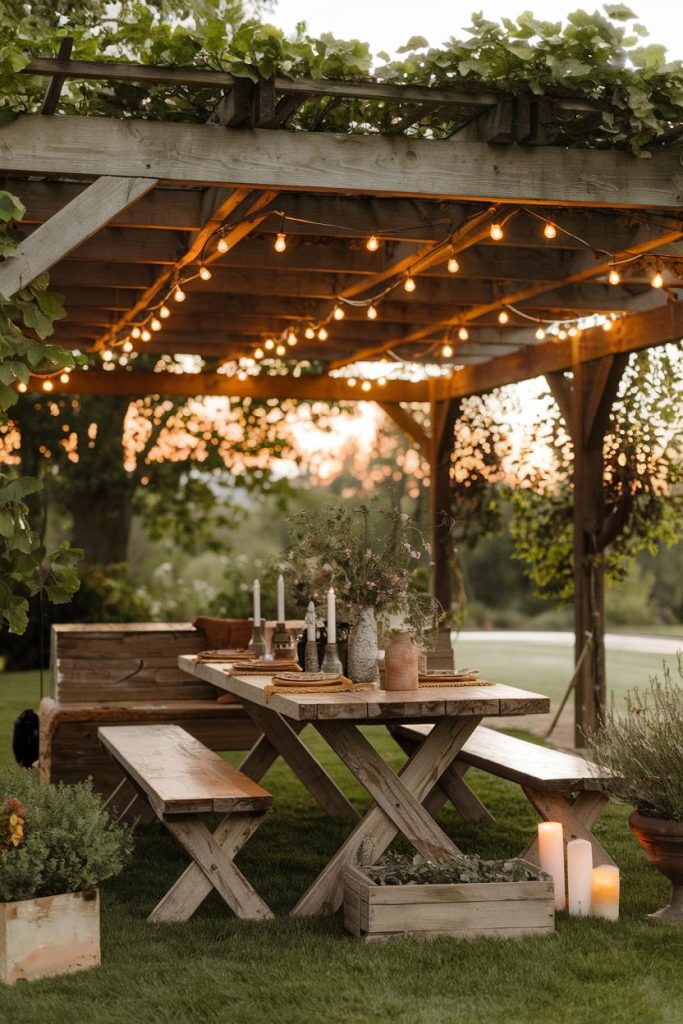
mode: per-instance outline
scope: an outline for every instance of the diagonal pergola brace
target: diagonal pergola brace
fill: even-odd
[[[157,182],[152,178],[100,177],[23,241],[13,255],[0,266],[0,295],[8,299],[96,233],[121,211],[134,203],[152,189]]]

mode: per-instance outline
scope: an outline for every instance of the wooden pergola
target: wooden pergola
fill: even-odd
[[[647,160],[613,149],[557,144],[556,125],[583,123],[588,140],[596,108],[582,100],[521,97],[375,82],[274,79],[253,83],[208,70],[78,62],[64,58],[34,60],[26,72],[48,78],[43,110],[0,127],[2,187],[21,197],[27,209],[19,251],[0,266],[0,293],[9,297],[46,269],[67,305],[52,340],[66,347],[105,355],[120,346],[158,354],[191,354],[224,361],[248,361],[246,372],[186,374],[138,371],[131,365],[74,372],[65,384],[54,378],[53,393],[221,395],[378,402],[430,459],[435,593],[446,608],[451,602],[447,539],[438,515],[447,505],[454,430],[462,398],[545,374],[566,420],[575,445],[575,617],[577,658],[589,632],[594,638],[591,657],[583,660],[576,689],[576,730],[594,725],[605,697],[603,585],[588,556],[605,524],[602,447],[611,407],[629,352],[681,339],[683,322],[675,258],[683,259],[683,167],[664,144]],[[57,115],[60,91],[67,78],[133,82],[213,91],[220,99],[206,124]],[[310,130],[291,130],[287,124],[303,104],[324,98]],[[336,135],[326,127],[325,112],[348,106],[350,133]],[[392,369],[419,363],[430,369],[420,380],[393,378]],[[413,418],[408,403],[430,403],[430,429]],[[383,131],[364,126],[363,110],[383,111]],[[301,375],[285,372],[294,357],[309,364]],[[663,274],[664,287],[650,284],[656,272]],[[381,362],[364,380],[361,367]],[[276,252],[277,235],[285,235],[285,249]],[[150,328],[170,308],[159,332]]]

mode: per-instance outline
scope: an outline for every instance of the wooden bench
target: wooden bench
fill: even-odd
[[[615,863],[592,833],[593,825],[609,801],[601,787],[599,767],[580,756],[535,744],[480,725],[465,743],[451,769],[440,781],[442,803],[449,799],[467,821],[493,822],[492,815],[463,779],[464,773],[473,767],[518,784],[543,820],[561,821],[563,825],[565,842],[575,838],[587,839],[592,844],[594,865]],[[406,752],[411,754],[430,729],[431,725],[402,725],[392,729],[392,734]],[[518,856],[539,864],[537,839],[533,839]]]
[[[263,919],[273,917],[268,907],[233,862],[233,858],[262,822],[273,800],[270,794],[176,725],[160,724],[141,726],[103,726],[98,729],[98,739],[149,804],[160,821],[192,858],[191,864],[152,911],[147,921],[155,923],[187,921],[213,888],[240,918]],[[201,819],[201,815],[218,812],[224,815],[213,835]]]
[[[123,777],[119,767],[105,753],[97,740],[97,727],[106,724],[177,723],[212,750],[248,750],[261,734],[239,703],[219,704],[220,690],[200,680],[193,680],[176,665],[179,654],[194,654],[207,647],[206,637],[189,623],[114,623],[54,625],[51,638],[51,696],[42,702],[40,710],[40,771],[42,780],[72,782],[92,777],[95,790],[107,796]],[[118,811],[130,802],[130,793],[120,792],[115,800]],[[138,804],[129,816],[150,816],[147,806]]]

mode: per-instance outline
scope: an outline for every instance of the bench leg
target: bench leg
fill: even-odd
[[[565,842],[575,838],[587,839],[592,845],[594,865],[614,865],[614,861],[592,833],[592,826],[608,804],[608,798],[604,793],[596,791],[581,791],[572,804],[562,793],[546,793],[527,787],[521,788],[544,821],[559,821],[563,824]],[[527,846],[519,856],[536,864],[539,863],[538,841],[536,837]]]
[[[264,813],[228,815],[221,821],[213,835],[197,816],[161,817],[162,823],[192,857],[193,861],[147,918],[149,923],[174,923],[187,921],[214,887],[238,917],[261,920],[273,917],[272,912],[233,862],[233,858],[266,817]]]

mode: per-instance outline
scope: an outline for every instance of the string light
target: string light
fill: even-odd
[[[554,239],[557,235],[557,231],[555,226],[552,223],[548,222],[544,225],[543,233],[546,239]]]
[[[663,287],[664,281],[662,273],[657,269],[650,281],[651,286],[656,289],[659,289]]]
[[[404,290],[410,293],[414,292],[416,288],[415,279],[411,276],[406,276],[404,283]]]
[[[159,315],[162,319],[166,319],[170,317],[171,313],[170,309],[164,304],[160,307],[159,311]]]
[[[315,337],[315,331],[312,326],[308,326],[305,331],[305,338],[312,341]]]
[[[247,372],[243,369],[238,371],[237,376],[240,381],[246,381],[248,376]]]
[[[297,346],[298,340],[297,335],[291,329],[287,336],[287,344],[291,347]]]
[[[150,341],[152,336],[149,330],[145,328],[141,333],[141,339],[144,343]]]
[[[261,347],[257,347],[254,352],[254,356],[257,360],[261,360],[264,356],[264,351]]]
[[[199,276],[204,282],[211,280],[212,274],[209,268],[202,264],[199,269]]]
[[[322,325],[318,331],[317,337],[321,341],[326,341],[329,336],[327,329]]]
[[[264,348],[269,351],[274,349],[275,347],[275,343],[273,339],[271,338],[267,338],[264,344]]]
[[[177,286],[174,292],[174,300],[179,303],[185,301],[186,297],[185,293],[180,286]]]
[[[345,312],[343,308],[339,305],[335,305],[333,312],[333,316],[335,320],[339,321],[343,320],[345,316]]]
[[[619,272],[615,267],[611,267],[608,274],[608,281],[610,285],[618,285],[621,280],[621,276]]]
[[[383,377],[378,378],[377,382],[380,387],[384,387],[386,385],[387,381],[386,377],[381,376]]]
[[[370,305],[367,309],[366,314],[368,319],[372,320],[376,320],[378,316],[377,308],[373,305]]]
[[[141,331],[140,327],[136,326],[134,326],[131,331],[131,336],[135,339],[139,339],[141,336]]]
[[[567,336],[567,332],[563,329],[562,329],[558,331],[558,339],[563,340],[565,340]]]
[[[279,356],[284,356],[286,353],[286,348],[283,344],[279,344],[276,348],[276,354]]]
[[[361,385],[361,389],[365,392],[369,392],[371,389],[372,385],[370,381],[368,380],[364,380]]]
[[[454,274],[458,272],[460,268],[460,265],[457,259],[453,256],[448,259],[447,268],[448,272]]]
[[[461,326],[458,331],[458,339],[465,341],[469,338],[469,333],[467,327]]]
[[[18,384],[17,388],[20,393],[24,393],[28,390],[27,385],[27,384],[22,381]]]
[[[51,392],[54,386],[52,380],[44,380],[42,386],[43,390],[47,392]]]
[[[506,310],[501,310],[498,315],[498,322],[501,324],[505,324],[509,322],[509,315]]]
[[[229,243],[227,241],[224,237],[220,237],[217,243],[217,249],[220,253],[224,254],[228,251],[229,247]]]
[[[154,317],[150,322],[150,326],[152,330],[156,332],[162,330],[162,323],[158,318]]]
[[[368,251],[372,252],[376,252],[379,248],[379,239],[373,233],[368,239],[366,243],[366,247]]]
[[[612,329],[613,324],[612,320],[608,320],[603,321],[602,327],[603,331],[608,332]]]
[[[65,384],[69,383],[70,377],[68,372],[64,370],[60,375],[59,379],[61,383]]]
[[[490,235],[491,239],[497,241],[502,240],[504,234],[502,226],[498,223],[493,223],[490,228]]]
[[[281,253],[285,251],[287,246],[286,235],[282,232],[278,232],[274,245],[275,252]]]
[[[356,378],[354,377],[349,377],[347,380],[347,384],[350,388],[354,388],[356,386],[357,382]]]
[[[127,353],[131,353],[134,347],[132,343],[129,339],[126,339],[122,346],[123,351]]]
[[[579,330],[574,326],[573,326],[568,329],[567,333],[569,337],[574,337],[578,336],[579,332]]]
[[[101,357],[103,361],[108,362],[112,360],[113,356],[110,350],[106,349],[102,353]]]
[[[546,339],[546,331],[542,328],[538,328],[535,333],[536,339],[540,341]]]
[[[441,353],[443,357],[447,359],[453,357],[453,349],[451,345],[447,343],[443,345]]]

